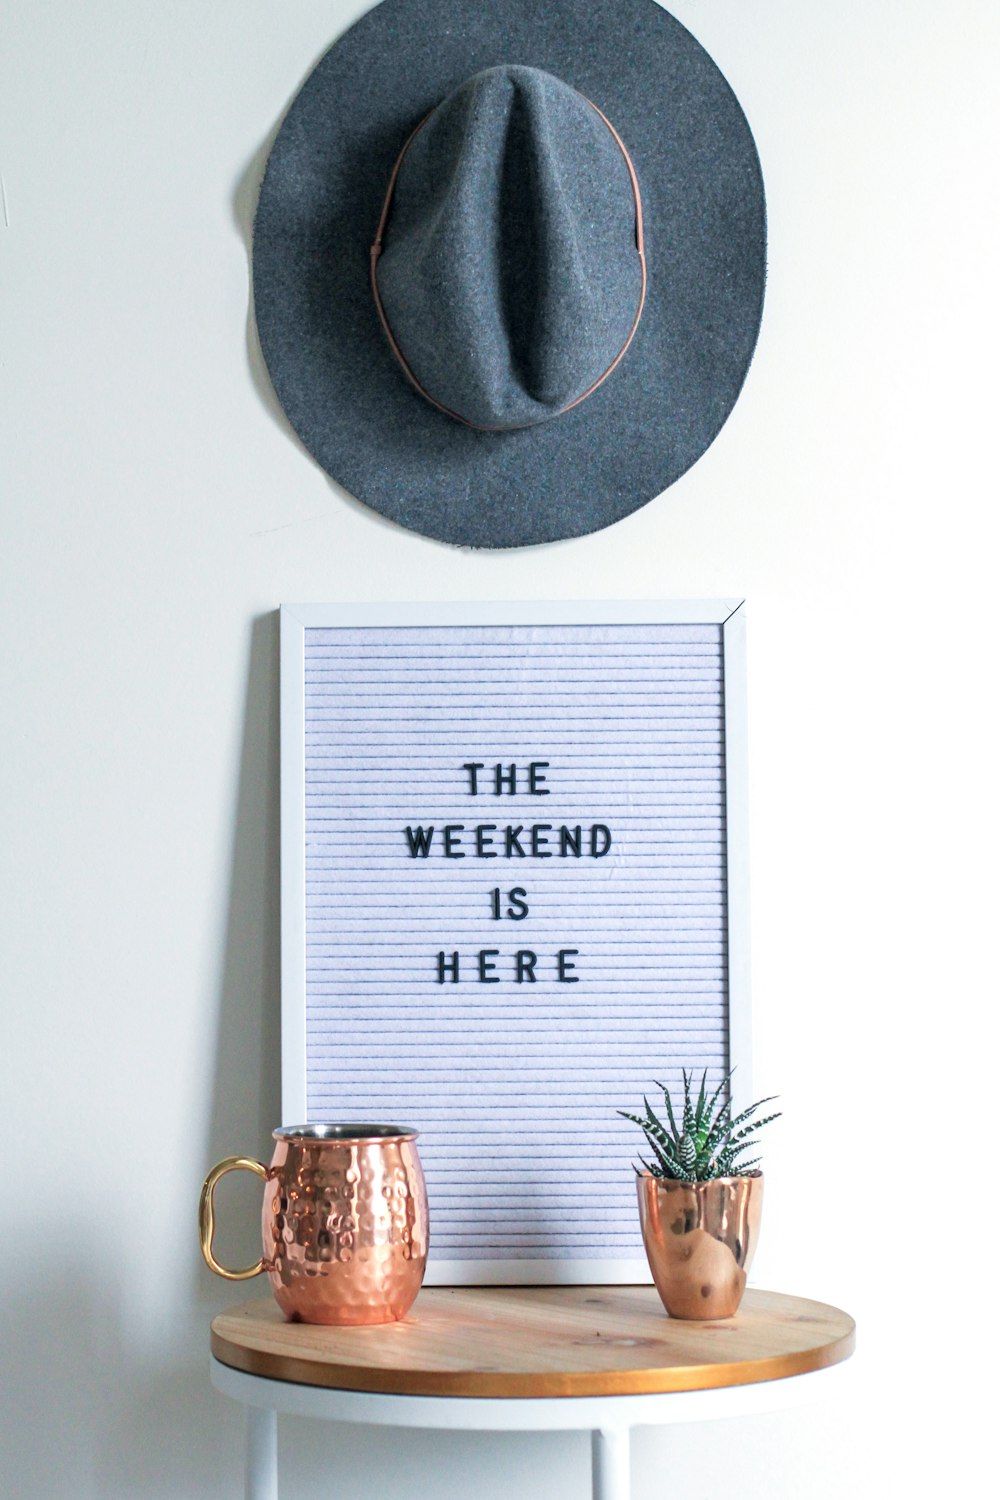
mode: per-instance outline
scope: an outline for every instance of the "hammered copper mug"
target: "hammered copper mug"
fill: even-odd
[[[428,1247],[428,1210],[424,1177],[415,1144],[418,1132],[396,1126],[365,1124],[310,1124],[274,1130],[275,1150],[269,1167],[250,1158],[231,1157],[219,1162],[206,1177],[201,1193],[199,1219],[202,1253],[210,1269],[229,1280],[246,1280],[266,1270],[277,1304],[289,1319],[318,1324],[352,1325],[381,1324],[405,1317],[423,1281]],[[218,1264],[213,1252],[215,1185],[224,1174],[235,1169],[251,1170],[265,1181],[262,1218],[263,1256],[255,1265],[234,1272]]]

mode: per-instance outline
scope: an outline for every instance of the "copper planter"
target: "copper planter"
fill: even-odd
[[[654,1282],[666,1310],[673,1317],[692,1320],[710,1320],[731,1317],[737,1311],[745,1289],[747,1274],[758,1240],[763,1191],[763,1174],[722,1178],[705,1182],[685,1182],[659,1179],[645,1173],[637,1175],[637,1190],[643,1239]]]
[[[276,1302],[288,1318],[310,1323],[342,1325],[380,1324],[403,1318],[421,1289],[428,1248],[428,1211],[425,1183],[416,1147],[416,1132],[393,1126],[316,1124],[276,1129],[275,1150],[269,1167],[251,1159],[231,1157],[215,1165],[203,1184],[199,1214],[202,1252],[210,1269],[230,1280],[244,1280],[266,1270]],[[237,1271],[226,1270],[216,1260],[212,1249],[215,1183],[228,1171],[243,1168],[254,1172],[265,1180],[262,1220],[263,1256],[256,1265]]]

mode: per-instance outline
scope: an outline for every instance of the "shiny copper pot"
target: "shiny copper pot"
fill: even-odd
[[[269,1168],[250,1158],[232,1157],[219,1162],[207,1176],[201,1192],[199,1219],[202,1253],[210,1269],[229,1280],[245,1280],[266,1270],[275,1299],[288,1318],[310,1323],[345,1325],[380,1324],[403,1318],[412,1304],[423,1281],[428,1247],[428,1210],[424,1177],[415,1144],[417,1132],[394,1126],[361,1124],[311,1124],[274,1130],[275,1150]],[[213,1253],[214,1189],[221,1176],[234,1169],[247,1169],[265,1179],[262,1224],[264,1254],[257,1264],[235,1272],[220,1266]]]
[[[642,1235],[654,1283],[668,1314],[679,1319],[708,1320],[731,1317],[736,1313],[745,1290],[747,1274],[758,1241],[763,1191],[763,1174],[727,1177],[704,1182],[671,1181],[637,1173],[637,1188]]]

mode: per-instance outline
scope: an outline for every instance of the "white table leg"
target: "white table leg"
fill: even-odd
[[[277,1435],[277,1412],[272,1409],[247,1406],[245,1500],[278,1500]]]
[[[593,1500],[629,1500],[630,1490],[630,1434],[628,1428],[598,1429],[592,1432],[592,1456]]]

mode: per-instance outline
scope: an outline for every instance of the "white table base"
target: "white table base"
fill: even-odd
[[[838,1393],[847,1377],[845,1364],[779,1380],[700,1391],[647,1395],[532,1399],[413,1396],[330,1389],[275,1380],[242,1372],[211,1359],[211,1380],[218,1391],[244,1404],[247,1410],[246,1500],[278,1500],[277,1417],[279,1413],[361,1425],[424,1428],[446,1431],[587,1431],[591,1432],[593,1500],[630,1500],[630,1435],[632,1427],[710,1420],[810,1404]]]

